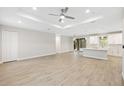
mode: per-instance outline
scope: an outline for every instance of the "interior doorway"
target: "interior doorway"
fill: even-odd
[[[77,38],[79,39],[75,39],[74,42],[74,50],[77,50],[78,51],[82,48],[86,48],[86,39],[84,38]]]
[[[17,60],[17,45],[18,33],[16,32],[6,31],[2,31],[2,62],[7,62]]]

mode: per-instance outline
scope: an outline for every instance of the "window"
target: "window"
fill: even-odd
[[[99,37],[100,47],[104,48],[107,47],[108,42],[107,37],[108,36],[101,36]]]
[[[90,36],[90,38],[89,43],[92,44],[98,44],[98,37],[96,36]]]

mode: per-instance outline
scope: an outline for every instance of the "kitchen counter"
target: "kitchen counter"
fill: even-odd
[[[107,49],[102,49],[98,48],[100,49],[88,48],[84,48],[82,52],[83,54],[83,56],[92,58],[101,59],[107,60]]]

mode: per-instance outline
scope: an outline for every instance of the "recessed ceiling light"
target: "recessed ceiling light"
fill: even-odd
[[[37,7],[32,7],[33,10],[37,10]]]
[[[90,13],[91,12],[90,9],[88,9],[84,12],[86,13]]]
[[[18,23],[22,23],[23,22],[19,20]]]

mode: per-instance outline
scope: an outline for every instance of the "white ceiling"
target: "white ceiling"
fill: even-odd
[[[6,7],[8,8],[2,7],[0,9],[0,24],[3,25],[7,25],[22,28],[34,30],[39,31],[43,31],[55,33],[59,34],[72,36],[77,35],[82,35],[96,33],[100,33],[116,31],[122,30],[122,8],[115,8],[107,7],[109,8],[93,7],[70,7],[67,13],[65,14],[67,15],[75,17],[75,19],[73,20],[68,19],[64,19],[64,23],[62,23],[58,22],[59,18],[60,17],[55,16],[47,15],[51,13],[58,14],[62,13],[59,11],[63,8],[61,7],[38,7],[37,10],[34,10],[30,7],[16,8],[12,8]],[[88,9],[92,12],[88,13],[84,12]],[[96,19],[96,21],[91,23],[89,22],[92,20],[93,20]],[[18,21],[21,21],[19,24]]]

